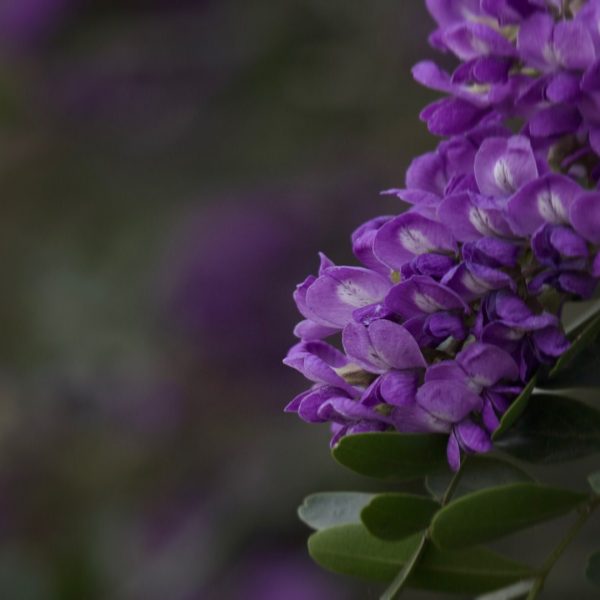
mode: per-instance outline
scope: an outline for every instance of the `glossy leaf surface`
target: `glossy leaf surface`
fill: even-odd
[[[429,497],[402,493],[388,493],[375,496],[362,511],[361,516],[362,521],[370,533],[380,538],[388,540],[395,540],[402,539],[412,534],[427,528],[436,512],[440,509],[440,505]]]
[[[298,516],[307,525],[315,530],[319,530],[334,526],[353,523],[360,523],[360,513],[375,495],[366,493],[354,492],[325,492],[313,494],[305,498],[304,502],[298,509]]]
[[[447,436],[436,434],[403,434],[391,432],[369,433],[345,436],[333,450],[333,456],[338,462],[360,474],[385,479],[408,480],[418,478],[446,467],[446,454]]]
[[[549,379],[556,378],[563,372],[566,374],[566,370],[573,366],[576,366],[575,360],[595,341],[600,333],[600,315],[597,315],[575,331],[575,335],[572,340],[570,348],[562,355],[551,370],[548,377]]]
[[[492,437],[496,439],[509,429],[519,418],[525,410],[537,381],[537,377],[533,377],[517,398],[512,403],[501,419],[500,424],[494,433]]]
[[[588,405],[572,399],[556,395],[534,394],[530,399],[526,410],[514,426],[494,442],[496,447],[522,460],[535,463],[549,464],[574,459],[600,451],[600,412]]]
[[[506,586],[534,575],[532,569],[485,548],[474,548],[466,550],[448,552],[442,551],[429,544],[415,570],[410,577],[408,586],[436,591],[469,594],[479,594]],[[420,534],[399,541],[387,542],[370,535],[364,527],[359,525],[348,525],[317,532],[308,539],[309,554],[321,566],[332,571],[365,579],[386,582],[391,581],[411,556],[419,543]]]
[[[600,551],[597,551],[590,556],[586,568],[586,577],[593,583],[600,588]]]
[[[570,512],[587,499],[586,495],[564,489],[524,482],[482,490],[455,500],[438,512],[433,520],[431,528],[433,541],[441,548],[447,549],[462,548],[500,538],[512,533]]]

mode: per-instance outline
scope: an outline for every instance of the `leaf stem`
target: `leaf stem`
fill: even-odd
[[[441,506],[446,506],[451,499],[455,492],[461,479],[464,472],[464,466],[469,457],[465,457],[458,470],[454,474],[445,492],[441,502]]]
[[[390,585],[380,597],[380,600],[393,600],[398,597],[406,585],[409,577],[416,567],[425,550],[429,539],[430,531],[428,528],[422,535],[416,548],[408,562],[402,568]],[[463,468],[467,458],[465,458],[460,467],[454,474],[442,498],[441,505],[444,506],[449,502],[455,492],[463,473]]]
[[[532,600],[537,599],[543,588],[546,579],[556,563],[570,544],[574,539],[585,524],[593,512],[600,503],[600,498],[594,497],[589,502],[579,509],[579,516],[578,518],[543,564],[533,586],[530,591],[526,600]]]
[[[427,544],[428,538],[428,531],[425,531],[421,537],[418,545],[410,559],[403,567],[383,594],[381,595],[380,600],[394,600],[401,592],[423,553]]]

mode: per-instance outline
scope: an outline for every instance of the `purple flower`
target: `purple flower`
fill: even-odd
[[[357,267],[336,267],[323,256],[318,278],[311,276],[298,286],[294,296],[299,310],[305,318],[320,326],[334,330],[342,329],[346,324],[352,320],[354,311],[376,305],[384,299],[392,284],[389,280],[380,274],[369,269]]]
[[[530,375],[541,363],[550,364],[568,348],[569,344],[561,328],[558,317],[544,311],[536,313],[516,294],[502,290],[488,295],[482,305],[474,331],[475,335],[483,342],[493,344],[507,351],[519,363],[521,380],[526,381]]]
[[[403,326],[388,320],[381,319],[373,322],[367,327],[354,323],[350,323],[344,328],[342,337],[345,352],[350,359],[368,371],[374,373],[384,373],[392,369],[402,370],[407,369],[426,368],[426,362],[416,341]]]
[[[519,374],[517,364],[508,353],[493,344],[472,343],[457,355],[455,360],[436,363],[427,370],[424,384],[417,393],[417,400],[420,406],[452,425],[448,448],[448,459],[451,466],[456,469],[460,462],[460,449],[466,452],[485,452],[491,448],[490,434],[496,429],[499,423],[499,418],[509,405],[509,398],[520,391],[521,386],[515,384]]]
[[[462,242],[468,242],[496,236],[501,237],[510,237],[512,233],[503,210],[487,199],[473,192],[463,192],[446,196],[439,206],[438,211],[438,217],[450,230],[456,239]]]
[[[427,315],[443,311],[449,311],[468,312],[468,306],[454,291],[426,276],[414,276],[396,285],[389,292],[385,300],[386,307],[394,313],[405,319]]]
[[[77,0],[5,0],[0,7],[0,31],[4,40],[15,46],[24,47],[35,45],[54,32],[60,25],[66,15],[78,4]]]
[[[378,231],[394,217],[389,216],[377,217],[365,223],[355,230],[352,235],[352,246],[353,252],[357,259],[366,267],[385,275],[389,274],[389,268],[376,257],[373,250],[373,245]]]
[[[550,14],[538,13],[532,15],[520,25],[517,41],[517,47],[520,57],[526,65],[544,72],[552,72],[560,69],[579,70],[584,70],[592,64],[596,57],[595,48],[590,34],[583,23],[578,20],[563,20],[555,22]]]
[[[538,172],[530,141],[525,136],[515,136],[508,138],[489,138],[483,142],[474,160],[474,170],[476,179],[480,192],[486,196],[499,197],[505,197],[517,191],[523,185],[537,178]]]
[[[600,245],[600,193],[596,192],[580,193],[570,206],[569,218],[575,230],[584,238],[593,244]]]
[[[530,182],[522,187],[517,193],[513,195],[508,204],[508,215],[511,226],[516,233],[522,235],[532,234],[541,226],[546,223],[555,224],[564,224],[569,223],[569,210],[577,195],[581,193],[581,187],[572,180],[565,176],[551,173],[543,176]]]
[[[345,381],[336,371],[348,365],[349,361],[345,355],[327,343],[320,341],[303,341],[292,347],[284,360],[284,364],[297,370],[312,382],[337,387],[345,391],[352,397],[355,393],[354,388]]]
[[[540,365],[551,365],[570,347],[560,322],[560,307],[568,300],[590,297],[600,278],[600,205],[598,152],[600,142],[600,35],[593,25],[600,17],[600,1],[583,6],[528,0],[428,0],[427,6],[439,27],[429,39],[435,47],[451,52],[462,62],[450,75],[431,61],[419,62],[412,71],[417,81],[448,95],[425,108],[421,114],[432,132],[450,137],[433,150],[413,160],[406,174],[405,187],[386,191],[413,205],[404,214],[373,218],[355,231],[352,238],[354,254],[367,268],[336,267],[326,260],[317,277],[308,278],[295,293],[299,309],[306,318],[297,328],[305,342],[342,329],[343,353],[299,344],[287,358],[317,386],[294,401],[293,407],[304,418],[335,422],[334,444],[341,435],[367,430],[436,431],[448,433],[448,462],[458,469],[461,453],[486,452],[502,415]],[[508,118],[522,119],[521,133],[514,135],[505,127]]]
[[[413,212],[407,212],[384,224],[374,237],[373,252],[378,259],[392,269],[400,270],[404,264],[419,255],[435,253],[444,254],[455,254],[457,249],[456,242],[450,231],[443,225]]]

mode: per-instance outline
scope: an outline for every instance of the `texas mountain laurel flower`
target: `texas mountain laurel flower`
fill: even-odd
[[[333,446],[344,435],[367,431],[440,432],[448,434],[447,458],[453,470],[459,468],[462,453],[481,453],[492,449],[491,437],[504,413],[539,368],[552,365],[570,346],[559,321],[563,303],[591,297],[600,277],[600,159],[600,0],[557,2],[538,0],[427,0],[427,5],[438,27],[429,40],[434,47],[454,54],[461,62],[451,75],[430,61],[417,64],[412,71],[418,82],[449,95],[425,108],[421,115],[432,133],[447,137],[433,151],[415,158],[407,170],[404,187],[387,191],[411,206],[400,214],[375,217],[352,233],[353,252],[360,265],[338,266],[322,254],[318,272],[299,284],[293,296],[303,319],[294,330],[299,339],[283,362],[301,372],[313,385],[285,407],[308,422],[331,422]]]

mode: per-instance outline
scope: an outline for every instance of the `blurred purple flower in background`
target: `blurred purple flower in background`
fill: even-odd
[[[60,27],[64,20],[77,6],[82,4],[86,0],[4,0],[0,4],[0,36],[4,50],[24,50],[34,48],[48,39]]]
[[[325,574],[315,570],[309,558],[303,553],[297,553],[275,548],[270,551],[262,551],[253,552],[251,556],[235,575],[235,586],[228,596],[218,595],[211,596],[215,599],[227,597],[233,600],[244,600],[250,597],[265,600],[280,600],[283,594],[288,600],[328,600],[346,597],[349,591]]]
[[[178,232],[174,235],[175,247],[169,251],[169,261],[162,288],[170,291],[167,299],[169,315],[187,340],[199,352],[198,361],[202,365],[242,371],[259,367],[268,369],[286,342],[287,334],[275,326],[290,317],[290,309],[285,300],[287,296],[286,283],[293,279],[294,262],[299,260],[298,247],[302,247],[316,234],[309,221],[304,221],[300,215],[285,214],[248,196],[242,204],[228,202],[186,216]],[[302,232],[302,239],[296,239],[288,234],[291,227]],[[267,306],[264,295],[270,298]]]

